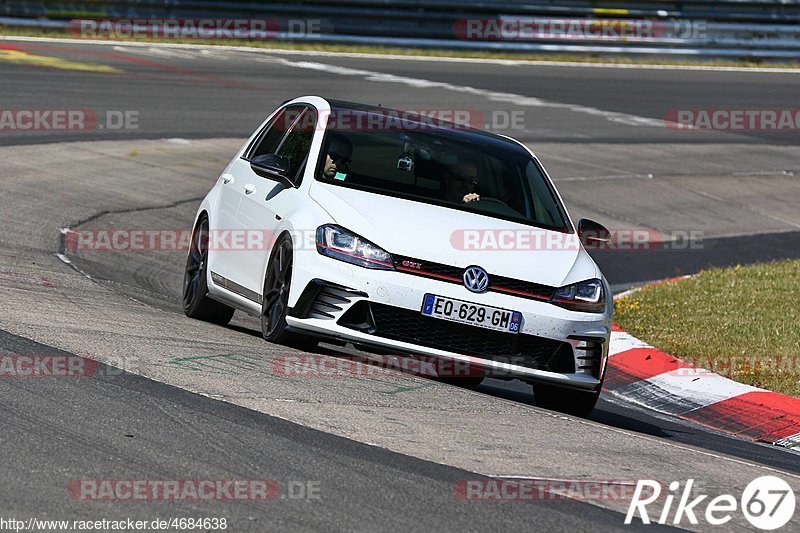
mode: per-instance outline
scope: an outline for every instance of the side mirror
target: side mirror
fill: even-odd
[[[597,222],[587,219],[580,219],[578,226],[578,235],[583,245],[587,248],[600,248],[604,245],[610,243],[612,237],[609,230]]]
[[[265,178],[279,181],[288,187],[293,187],[295,186],[289,176],[291,167],[289,157],[276,154],[262,154],[251,159],[250,162],[251,169],[258,175]]]

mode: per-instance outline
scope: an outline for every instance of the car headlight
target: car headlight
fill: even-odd
[[[316,234],[316,246],[319,253],[326,256],[368,268],[375,269],[394,270],[392,256],[381,248],[361,237],[336,225],[323,225],[318,228]]]
[[[550,301],[554,304],[570,310],[588,312],[600,313],[604,311],[606,302],[602,281],[598,279],[591,279],[562,287],[556,290]]]

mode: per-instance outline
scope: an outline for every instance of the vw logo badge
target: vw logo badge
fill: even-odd
[[[473,266],[466,269],[463,275],[464,286],[472,292],[479,293],[485,292],[487,290],[489,282],[489,275],[482,267]]]

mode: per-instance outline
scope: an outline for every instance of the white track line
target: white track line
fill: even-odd
[[[482,97],[494,102],[501,102],[523,107],[536,107],[568,110],[573,112],[586,114],[603,118],[609,121],[630,126],[641,126],[663,128],[669,124],[662,119],[657,119],[616,112],[608,111],[586,106],[554,102],[538,98],[515,94],[488,90],[419,78],[409,77],[374,71],[338,66],[322,63],[306,61],[290,61],[283,58],[282,63],[288,66],[322,72],[329,74],[360,77],[373,82],[396,83],[403,84],[416,89],[426,89],[435,88]]]

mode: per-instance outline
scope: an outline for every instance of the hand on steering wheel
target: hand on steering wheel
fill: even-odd
[[[479,194],[475,193],[468,193],[463,197],[463,201],[464,203],[468,203],[476,201],[478,201],[481,199]]]

